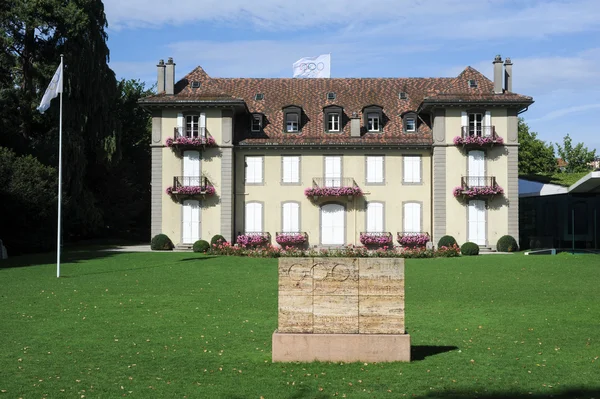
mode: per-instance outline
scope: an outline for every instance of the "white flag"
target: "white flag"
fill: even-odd
[[[297,61],[293,65],[293,78],[330,78],[331,58],[330,54],[326,54],[313,57],[304,57]]]
[[[43,114],[50,106],[51,100],[57,97],[58,94],[63,92],[63,86],[62,61],[55,73],[48,87],[45,92],[40,104],[37,108],[39,112]]]

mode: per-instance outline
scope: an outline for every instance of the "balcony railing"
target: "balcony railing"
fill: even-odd
[[[319,197],[342,197],[346,196],[351,197],[364,195],[361,189],[353,178],[325,177],[327,178],[313,178],[313,183],[311,187],[305,189],[305,195],[308,197],[318,198]]]
[[[454,197],[476,198],[485,197],[492,197],[496,195],[503,194],[503,189],[497,184],[495,176],[461,176],[461,185],[453,190]]]
[[[206,177],[176,176],[173,179],[173,185],[166,190],[167,194],[172,195],[180,195],[191,196],[198,195],[211,196],[215,194],[215,188]]]
[[[360,232],[360,241],[363,245],[368,246],[393,246],[393,235],[389,232]]]
[[[207,132],[205,128],[200,128],[197,130],[190,130],[180,127],[174,127],[174,138],[167,138],[166,143],[167,147],[178,148],[201,147],[207,147],[216,146],[216,140]]]
[[[461,126],[461,135],[454,138],[454,144],[472,147],[492,146],[495,144],[503,144],[503,140],[502,137],[498,136],[495,131],[495,126]]]
[[[283,246],[302,245],[306,243],[308,239],[308,236],[306,232],[276,232],[276,242]]]
[[[430,235],[426,232],[397,232],[397,241],[400,245],[409,247],[420,246],[425,246],[430,240]]]

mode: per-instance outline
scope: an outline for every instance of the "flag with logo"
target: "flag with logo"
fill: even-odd
[[[305,57],[300,59],[293,64],[293,78],[330,78],[331,60],[331,54],[326,54],[313,57]]]
[[[59,93],[63,93],[63,84],[62,61],[55,73],[49,85],[44,94],[40,104],[37,108],[39,112],[43,114],[50,106],[51,100],[57,97]]]

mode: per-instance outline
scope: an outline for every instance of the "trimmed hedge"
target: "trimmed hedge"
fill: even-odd
[[[197,240],[193,245],[193,251],[196,252],[200,252],[204,253],[208,251],[210,247],[210,245],[207,241],[203,240]]]
[[[443,246],[448,247],[452,247],[452,246],[457,244],[457,243],[454,237],[449,235],[443,235],[445,236],[441,237],[438,243],[438,248]]]
[[[513,237],[509,235],[504,235],[498,240],[497,245],[497,251],[502,252],[511,252],[518,251],[519,249],[518,245],[514,237]]]
[[[174,247],[174,245],[168,236],[164,234],[159,234],[152,238],[151,243],[151,249],[154,250],[172,250]]]
[[[217,245],[227,242],[225,238],[221,235],[218,234],[213,236],[210,242],[211,247]]]
[[[465,242],[461,247],[461,251],[462,255],[469,256],[475,256],[479,254],[479,246],[476,244],[472,242]]]

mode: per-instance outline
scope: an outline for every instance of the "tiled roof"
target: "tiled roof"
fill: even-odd
[[[431,145],[432,139],[430,123],[425,114],[420,120],[417,133],[403,133],[401,114],[410,111],[417,111],[425,100],[449,102],[454,101],[497,101],[503,98],[531,102],[531,98],[511,93],[493,95],[493,82],[469,66],[457,78],[323,78],[309,79],[287,78],[210,78],[200,66],[176,83],[174,95],[159,94],[142,99],[142,103],[147,104],[182,102],[244,102],[250,113],[263,113],[266,120],[263,126],[263,133],[258,137],[250,137],[250,118],[237,120],[235,134],[240,145],[353,145],[357,144],[390,145]],[[383,108],[383,133],[364,133],[359,137],[350,137],[350,119],[355,112],[361,118],[363,108],[370,105],[377,105]],[[344,115],[342,133],[325,133],[323,107],[334,105],[343,107]],[[285,133],[283,108],[290,105],[300,106],[304,114],[301,133]],[[468,79],[477,79],[478,87],[473,89],[468,86]],[[336,94],[336,100],[327,100],[328,91]],[[407,92],[407,99],[399,99],[399,92]],[[261,101],[254,98],[259,92],[265,96]],[[192,88],[191,82],[199,82],[199,88]]]

